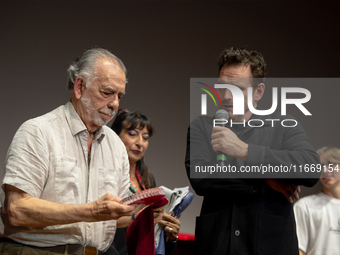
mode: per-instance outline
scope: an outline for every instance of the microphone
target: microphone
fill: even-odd
[[[215,125],[218,126],[225,127],[225,125],[228,121],[229,117],[229,115],[227,111],[223,109],[221,109],[217,111],[214,117],[217,119],[221,120],[219,124],[218,122],[216,123],[215,121]],[[220,151],[217,152],[217,158],[218,164],[221,168],[222,167],[226,165],[227,158],[225,154]]]

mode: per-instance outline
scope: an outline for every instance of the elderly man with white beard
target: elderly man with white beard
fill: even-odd
[[[118,136],[109,128],[104,125],[113,118],[118,108],[120,100],[125,93],[126,79],[126,69],[122,61],[110,52],[100,48],[95,48],[86,51],[74,61],[68,69],[69,75],[68,87],[72,94],[70,102],[42,116],[26,121],[19,129],[15,135],[8,151],[1,195],[2,208],[0,226],[0,254],[7,254],[61,254],[100,254],[108,248],[112,241],[117,225],[117,220],[124,216],[129,217],[141,209],[143,205],[135,206],[119,204],[121,197],[127,196],[129,187],[129,163],[125,147]]]

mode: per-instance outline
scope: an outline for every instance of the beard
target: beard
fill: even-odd
[[[80,99],[84,107],[87,114],[89,114],[93,122],[98,126],[102,126],[106,125],[115,115],[116,113],[117,112],[112,109],[108,108],[107,106],[101,109],[94,109],[93,106],[92,99],[85,94]],[[102,113],[106,113],[104,114],[112,115],[112,118],[108,119],[102,117],[101,114]]]

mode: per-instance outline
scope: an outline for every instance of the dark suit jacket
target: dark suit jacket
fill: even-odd
[[[292,206],[282,194],[273,190],[264,183],[264,178],[275,178],[280,177],[279,181],[285,183],[313,186],[318,180],[319,174],[294,173],[294,178],[290,175],[284,174],[280,176],[276,173],[261,176],[257,174],[255,179],[253,175],[236,178],[231,174],[221,173],[219,177],[212,179],[213,174],[205,173],[200,173],[198,178],[192,176],[196,166],[216,166],[216,152],[212,151],[211,138],[213,123],[213,117],[200,116],[190,124],[187,141],[187,150],[185,163],[188,176],[192,186],[198,195],[204,196],[200,217],[196,219],[194,254],[250,254],[291,255],[298,254],[298,246],[295,228],[295,223]],[[264,126],[253,128],[247,126],[237,131],[238,137],[249,145],[247,162],[227,156],[227,163],[240,169],[241,166],[280,165],[287,166],[294,165],[319,164],[319,157],[308,141],[305,133],[300,123],[295,127],[284,127],[276,120],[273,127],[271,122],[265,119],[278,119],[283,120],[282,116],[274,114],[270,116],[257,116],[253,115],[251,119],[263,119]],[[291,116],[285,116],[284,119],[291,119]]]

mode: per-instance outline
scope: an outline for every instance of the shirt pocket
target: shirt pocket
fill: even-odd
[[[110,193],[116,196],[118,195],[118,190],[119,190],[117,185],[118,181],[117,179],[120,178],[117,174],[113,169],[103,168],[99,168],[98,175],[98,192],[99,198],[107,193]]]
[[[77,159],[65,157],[57,159],[57,163],[55,175],[55,190],[58,196],[59,203],[64,203],[68,204],[75,203],[79,200],[80,186],[80,173],[79,168],[77,165]]]

